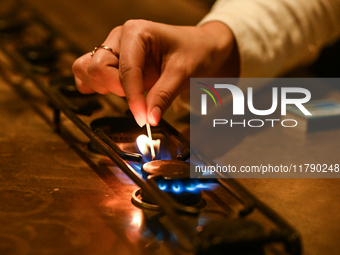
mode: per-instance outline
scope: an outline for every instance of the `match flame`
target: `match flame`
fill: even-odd
[[[145,162],[146,161],[147,162],[152,160],[152,158],[150,146],[150,139],[145,135],[141,135],[137,137],[136,142],[139,151],[142,155]],[[158,140],[153,140],[151,141],[155,149],[156,155],[159,151],[160,145],[160,139],[156,139]],[[157,158],[157,155],[156,156]]]

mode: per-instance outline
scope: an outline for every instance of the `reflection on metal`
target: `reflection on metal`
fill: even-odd
[[[141,194],[141,189],[136,189],[132,194],[132,198],[131,200],[134,205],[140,208],[152,210],[156,211],[160,211],[161,210],[159,206],[156,204],[154,204],[147,202],[142,201]]]

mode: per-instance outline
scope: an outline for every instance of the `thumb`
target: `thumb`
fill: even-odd
[[[180,75],[175,75],[179,73],[173,71],[164,71],[161,76],[155,84],[150,90],[146,98],[147,110],[147,122],[154,126],[158,124],[162,116],[172,103],[178,95],[183,88],[183,82],[186,80]]]

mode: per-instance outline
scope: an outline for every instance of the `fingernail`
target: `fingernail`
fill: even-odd
[[[157,106],[155,106],[151,111],[148,117],[148,122],[153,125],[157,125],[161,118],[162,114],[162,110]]]
[[[146,119],[141,116],[142,115],[138,115],[135,117],[137,124],[141,127],[143,127],[146,123]]]

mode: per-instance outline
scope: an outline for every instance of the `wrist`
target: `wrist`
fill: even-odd
[[[212,57],[214,61],[212,73],[209,75],[216,77],[239,77],[240,71],[240,61],[239,54],[236,41],[232,32],[229,27],[225,24],[219,21],[211,21],[200,26],[201,29],[207,34],[209,38],[213,43]]]

